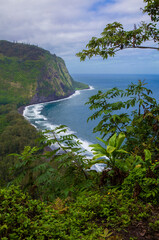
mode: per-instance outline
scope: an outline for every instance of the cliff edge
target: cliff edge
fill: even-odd
[[[14,103],[19,107],[25,105],[44,102],[51,101],[67,97],[72,94],[78,89],[86,89],[90,87],[85,84],[74,81],[70,75],[62,58],[58,57],[54,54],[51,54],[50,52],[36,46],[27,44],[19,43],[13,43],[5,40],[1,40],[0,44],[0,104]]]

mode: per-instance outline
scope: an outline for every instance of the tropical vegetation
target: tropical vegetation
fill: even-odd
[[[67,127],[62,125],[51,131],[39,134],[16,110],[18,106],[14,103],[0,105],[1,126],[0,145],[1,150],[0,167],[1,186],[0,193],[0,236],[2,240],[13,239],[81,239],[134,240],[159,240],[159,145],[158,141],[159,127],[159,105],[144,81],[139,80],[137,84],[132,83],[124,90],[114,88],[104,93],[100,91],[89,99],[88,103],[93,113],[88,120],[99,119],[99,123],[94,129],[94,133],[99,132],[102,138],[97,137],[98,143],[91,146],[94,157],[88,160],[78,138],[72,134],[66,135]],[[143,11],[150,15],[152,23],[143,25],[131,32],[124,31],[121,25],[115,23],[106,27],[104,37],[100,39],[94,39],[89,45],[89,50],[85,50],[78,55],[83,59],[98,54],[105,58],[115,54],[117,41],[121,50],[127,47],[138,47],[146,40],[152,39],[158,42],[157,27],[159,8],[159,0],[145,0],[146,5]],[[91,171],[91,165],[100,163],[105,164],[103,172]],[[98,43],[102,43],[102,49],[98,46],[93,46]],[[58,146],[52,150],[48,147]],[[109,38],[112,43],[107,42]],[[110,49],[111,44],[115,46]],[[123,101],[119,101],[122,97]]]

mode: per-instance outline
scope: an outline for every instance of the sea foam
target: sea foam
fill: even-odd
[[[26,106],[24,110],[23,115],[26,119],[30,120],[31,119],[38,119],[47,120],[47,118],[45,116],[41,115],[41,112],[44,107],[44,105],[42,102],[41,104],[37,104]]]
[[[56,102],[64,101],[71,98],[78,96],[81,92],[82,91],[94,90],[93,86],[89,86],[89,89],[79,90],[75,91],[75,93],[70,96],[69,97],[49,102],[42,103],[30,105],[25,107],[23,114],[23,115],[27,120],[31,122],[32,125],[39,129],[44,130],[44,129],[49,130],[54,130],[59,125],[49,123],[47,118],[43,115],[41,113],[45,105],[50,104]],[[92,155],[91,148],[89,146],[91,143],[86,140],[81,139],[77,139],[81,142],[81,147],[86,150],[89,154],[90,155]],[[63,136],[71,134],[75,134],[77,133],[73,131],[68,127],[67,126],[67,130],[65,133],[63,132],[60,133],[58,137]]]
[[[71,98],[75,97],[81,93],[81,91],[85,91],[92,90],[95,88],[93,86],[89,86],[89,89],[79,90],[78,90],[73,94],[70,96],[66,98],[61,99],[49,102],[48,102],[37,104],[30,105],[25,107],[25,109],[23,113],[23,115],[32,125],[38,129],[45,130],[53,130],[57,127],[59,127],[59,125],[53,124],[50,123],[46,117],[41,114],[42,110],[43,109],[45,105],[50,104],[56,102],[64,101]],[[92,149],[90,146],[92,143],[86,140],[80,138],[76,139],[77,138],[73,139],[76,141],[79,140],[81,144],[81,148],[85,150],[86,150],[86,154],[87,158],[92,158],[93,154],[92,153]],[[76,132],[72,131],[68,126],[66,133],[62,132],[58,135],[58,137],[63,136],[70,134],[75,134],[76,136]],[[101,171],[102,171],[104,165],[96,164],[91,167],[92,170]],[[49,137],[50,138],[52,137],[51,133],[46,135]],[[53,148],[59,147],[58,146],[58,145],[54,145]]]

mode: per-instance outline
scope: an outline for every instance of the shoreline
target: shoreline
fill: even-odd
[[[95,88],[91,86],[88,87],[90,88],[85,89],[77,90],[72,94],[70,96],[63,98],[46,102],[37,103],[33,104],[30,104],[26,106],[23,106],[19,108],[19,113],[21,110],[21,114],[22,112],[24,118],[25,118],[38,132],[39,128],[29,122],[29,120],[25,116],[25,112],[24,112],[26,107],[29,106],[33,106],[37,104],[42,104],[46,103],[47,104],[62,101],[66,100],[75,96],[78,95],[78,92],[83,91],[93,90]],[[80,139],[81,145],[81,149],[85,150],[88,153],[86,154],[85,152],[85,156],[88,158],[86,159],[92,159],[93,156],[92,153],[91,149],[89,149],[89,145],[92,144],[92,143],[87,140],[78,138],[79,141]],[[54,145],[50,145],[52,146],[46,146],[44,149],[43,154],[48,152],[52,152],[57,147]],[[95,165],[90,168],[98,172],[102,171],[103,167],[102,163],[101,165],[97,166]],[[62,153],[62,149],[61,148],[57,154]]]
[[[37,104],[52,103],[54,102],[66,100],[70,98],[74,95],[79,91],[90,90],[95,89],[91,86],[89,86],[89,88],[82,89],[76,90],[72,93],[65,97],[61,98],[53,99],[55,100],[43,101],[39,102],[31,103],[27,105],[21,106],[17,109],[18,113],[22,115],[23,117],[24,115],[24,111],[27,106],[31,106]]]
[[[31,102],[29,104],[22,106],[17,109],[20,114],[23,115],[24,111],[27,106],[35,105],[36,104],[40,104],[47,103],[59,100],[62,100],[71,96],[76,92],[74,90],[74,92],[63,98],[59,98],[51,100],[41,101],[37,102],[37,101],[34,102],[33,100],[33,103],[31,99]]]
[[[30,124],[38,131],[38,129],[35,125],[31,124],[27,118],[25,116],[25,111],[26,107],[32,106],[38,104],[47,104],[57,102],[66,100],[71,98],[79,94],[78,93],[78,92],[83,91],[93,90],[95,88],[91,86],[89,86],[89,88],[82,89],[74,91],[74,93],[73,93],[68,96],[63,98],[59,98],[55,100],[56,99],[48,101],[47,101],[36,103],[29,104],[25,106],[22,106],[18,108],[18,112],[25,118],[23,119],[26,119],[29,123]],[[44,152],[52,151],[53,150],[50,146],[46,146],[48,147],[45,147]]]

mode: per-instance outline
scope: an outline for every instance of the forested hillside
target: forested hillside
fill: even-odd
[[[6,41],[0,41],[0,86],[1,84],[0,93],[0,104],[16,103],[19,106],[25,105],[31,103],[36,103],[50,101],[69,96],[71,94],[77,89],[89,88],[88,86],[81,83],[75,82],[69,74],[64,62],[61,58],[51,54],[47,51],[36,46],[19,43],[13,43]]]
[[[18,112],[18,111],[22,112],[24,106],[28,104],[50,101],[66,97],[74,93],[76,89],[88,88],[88,85],[77,82],[73,80],[68,71],[63,60],[55,55],[43,49],[33,45],[18,43],[14,43],[2,40],[0,42],[0,161],[1,183],[5,183],[9,177],[9,169],[12,165],[13,157],[8,157],[9,154],[14,153],[21,153],[26,145],[36,146],[35,140],[37,137],[37,132],[34,127],[29,124]]]
[[[6,51],[4,47],[1,51],[2,70],[0,77],[2,84],[0,114],[1,125],[0,146],[1,153],[0,162],[0,236],[2,240],[22,239],[63,240],[159,240],[159,102],[152,96],[152,92],[143,80],[139,80],[137,84],[131,83],[125,90],[115,87],[104,92],[100,91],[95,95],[90,97],[87,103],[93,112],[88,120],[99,120],[93,131],[100,134],[101,138],[97,137],[98,143],[92,145],[93,159],[87,158],[76,136],[71,134],[66,135],[67,126],[60,126],[51,131],[45,131],[45,134],[38,133],[38,138],[36,142],[37,132],[22,116],[17,113],[17,107],[33,101],[38,102],[47,99],[51,96],[59,98],[74,91],[75,84],[69,76],[61,59],[57,61],[57,57],[34,46],[36,54],[26,51],[23,45],[20,45],[19,51]],[[159,0],[144,0],[146,5],[143,11],[152,17],[150,23],[142,23],[138,28],[128,31],[119,23],[108,24],[104,30],[101,38],[92,38],[86,49],[77,54],[82,60],[98,55],[104,59],[114,56],[117,52],[129,48],[158,49],[159,37],[158,33],[159,9]],[[102,172],[91,171],[91,166],[98,163],[106,164]],[[142,46],[147,39],[150,44],[154,42],[157,46]],[[25,70],[30,78],[31,85],[25,77]],[[51,89],[54,78],[56,93]],[[53,144],[57,146],[53,149],[47,148]],[[19,95],[19,88],[25,94]],[[66,84],[66,74],[69,78]],[[7,52],[5,57],[3,51]],[[12,75],[8,69],[12,70]],[[6,43],[2,40],[1,44]],[[44,60],[46,64],[42,64]]]

